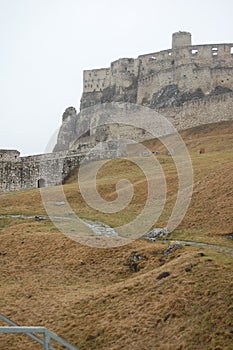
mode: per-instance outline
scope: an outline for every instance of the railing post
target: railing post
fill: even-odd
[[[73,346],[60,337],[58,336],[54,333],[43,327],[26,327],[18,326],[17,324],[1,314],[0,315],[0,320],[2,320],[10,325],[9,327],[5,326],[6,327],[0,327],[0,333],[7,334],[24,334],[43,346],[43,350],[55,350],[55,349],[50,343],[51,339],[56,342],[70,350],[79,350],[78,348]],[[38,337],[35,333],[38,333],[42,335],[42,337]]]
[[[44,334],[44,350],[50,350],[50,336],[49,331],[48,333],[46,329],[45,331]]]

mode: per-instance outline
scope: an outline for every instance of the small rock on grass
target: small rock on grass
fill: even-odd
[[[170,274],[171,273],[166,271],[164,272],[163,272],[157,276],[157,279],[160,280],[169,276]]]
[[[185,272],[191,272],[192,268],[192,266],[188,266],[185,268]]]
[[[183,248],[183,245],[179,242],[174,242],[168,246],[163,253],[165,254],[163,255],[167,255],[173,253],[175,250]]]
[[[200,252],[196,254],[195,257],[204,257],[206,255],[202,252]]]

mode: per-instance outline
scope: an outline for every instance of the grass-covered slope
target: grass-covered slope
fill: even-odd
[[[0,312],[22,325],[35,325],[47,327],[81,349],[144,349],[179,350],[232,349],[233,335],[233,258],[217,251],[195,247],[185,247],[175,250],[168,255],[163,254],[168,244],[146,242],[142,239],[125,246],[109,249],[100,249],[83,246],[69,239],[58,231],[49,220],[37,222],[33,219],[0,218]],[[193,163],[195,184],[191,204],[183,221],[169,238],[176,240],[183,239],[218,244],[233,248],[232,241],[225,235],[233,233],[233,161],[233,122],[205,126],[184,131],[182,135],[188,147]],[[82,217],[104,221],[110,225],[115,226],[129,221],[138,214],[143,207],[147,194],[146,180],[142,172],[132,163],[117,159],[105,165],[98,174],[98,190],[106,200],[116,199],[115,185],[120,178],[129,178],[134,185],[135,194],[131,203],[126,210],[118,214],[103,214],[87,206],[79,192],[74,174],[63,187],[69,202],[75,211]],[[20,214],[33,216],[46,214],[38,190],[11,193],[0,197],[0,215]],[[167,193],[167,204],[156,226],[165,224],[176,198],[177,180],[176,170],[171,157],[162,154],[157,157],[165,171],[168,188]],[[40,349],[41,347],[20,336],[4,336],[0,335],[0,349]],[[137,251],[145,259],[140,262],[138,272],[133,272],[129,257]],[[151,141],[146,144],[153,150],[163,150],[163,146],[157,141]],[[163,272],[169,272],[168,276],[161,279],[156,278]],[[199,150],[203,146],[207,153],[199,155]]]

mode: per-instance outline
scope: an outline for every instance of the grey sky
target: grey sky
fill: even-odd
[[[115,1],[97,0],[0,0],[0,119],[1,123],[0,134],[0,148],[18,149],[22,155],[43,153],[50,138],[60,125],[62,114],[66,107],[73,106],[78,109],[82,91],[82,70],[87,69],[108,67],[110,62],[122,57],[136,57],[141,54],[157,51],[171,47],[171,36],[173,32],[183,30],[192,32],[193,44],[208,43],[233,42],[232,27],[233,0],[176,0],[172,1],[164,0],[121,0]]]

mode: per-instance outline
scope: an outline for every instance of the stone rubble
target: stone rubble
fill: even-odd
[[[163,228],[155,228],[149,232],[141,236],[141,238],[144,238],[151,241],[155,241],[160,238],[166,238],[170,232],[169,228],[167,227]]]

